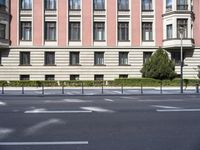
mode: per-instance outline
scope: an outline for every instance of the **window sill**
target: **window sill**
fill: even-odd
[[[130,40],[118,40],[118,42],[130,42]]]
[[[58,40],[45,40],[45,42],[56,42]]]
[[[129,12],[131,10],[129,9],[118,9],[118,11]]]
[[[21,64],[18,66],[33,66],[29,64],[25,65]]]
[[[119,64],[119,66],[132,66],[129,64]]]
[[[69,7],[69,11],[81,11],[81,9],[70,9]]]
[[[152,9],[148,9],[150,10],[142,10],[142,12],[153,12],[155,10]]]
[[[94,9],[94,11],[106,11],[106,9]]]
[[[45,8],[45,11],[57,11],[57,9],[51,9]]]
[[[77,64],[71,64],[68,66],[81,66],[83,65]]]
[[[106,40],[94,40],[94,42],[106,42]]]
[[[81,40],[69,40],[69,42],[81,42]]]
[[[94,66],[107,66],[104,64],[94,64]]]
[[[43,66],[56,66],[56,64],[52,65],[46,65],[46,64]]]
[[[22,40],[21,38],[20,42],[32,42],[32,38],[31,40]]]
[[[154,40],[142,40],[142,42],[154,42]]]

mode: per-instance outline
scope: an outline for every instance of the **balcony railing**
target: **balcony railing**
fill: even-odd
[[[177,10],[188,10],[188,5],[177,5]]]

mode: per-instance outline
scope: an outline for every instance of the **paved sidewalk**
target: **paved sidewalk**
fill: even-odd
[[[25,88],[19,87],[3,87],[5,88],[0,90],[0,95],[120,95],[125,94],[123,95],[146,94],[180,94],[180,87],[163,87],[162,89],[159,87],[142,87],[144,88],[138,87],[102,87],[84,87],[82,90],[82,87],[64,87],[64,89],[61,87],[44,87],[44,89],[41,87],[23,87]],[[187,87],[187,89],[186,90],[184,86],[184,94],[200,94],[196,92],[196,87]]]

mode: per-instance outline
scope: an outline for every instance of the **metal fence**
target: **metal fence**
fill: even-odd
[[[96,86],[91,87],[85,86],[82,82],[80,85],[72,86],[60,86],[54,87],[42,85],[39,87],[28,87],[26,86],[10,87],[2,85],[0,95],[121,95],[130,94],[128,95],[135,94],[180,94],[180,87],[163,87],[162,84],[158,87],[147,87],[142,85],[142,83],[140,87],[127,87],[122,84],[120,86],[110,87],[104,85],[104,84]],[[184,93],[187,94],[199,94],[199,85],[198,85],[190,87],[186,88],[185,87]]]

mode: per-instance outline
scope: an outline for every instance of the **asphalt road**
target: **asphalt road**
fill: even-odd
[[[28,97],[24,96],[4,96],[0,97],[0,150],[200,150],[200,95],[142,95],[140,96],[53,96],[32,96]]]

